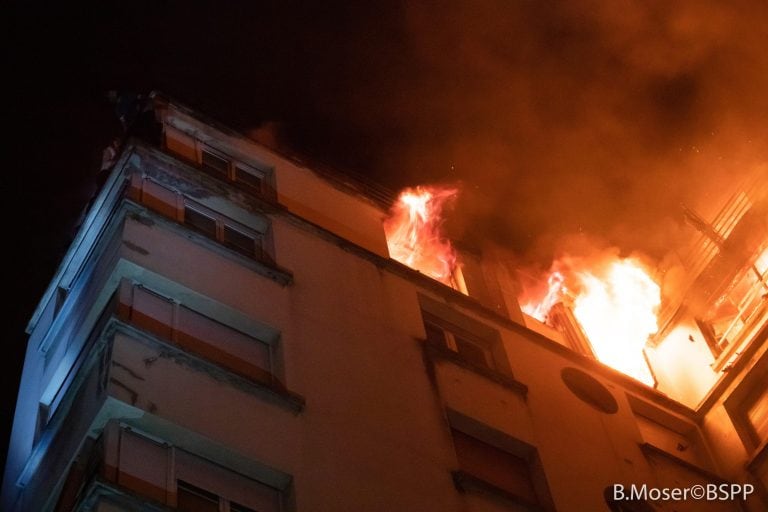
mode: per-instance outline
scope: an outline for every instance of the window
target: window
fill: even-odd
[[[266,176],[263,172],[237,164],[235,167],[235,181],[243,185],[256,194],[261,194],[264,190]]]
[[[537,451],[533,446],[451,409],[447,409],[446,413],[449,421],[455,454],[459,469],[453,472],[454,483],[460,491],[473,493],[513,503],[525,510],[552,510],[552,502],[545,476]]]
[[[725,350],[734,344],[738,344],[741,338],[760,317],[765,314],[766,297],[768,297],[768,248],[764,248],[757,256],[753,263],[741,270],[710,307],[702,319],[696,321],[706,341],[716,359],[724,353],[731,355],[732,351]]]
[[[255,168],[227,157],[220,153],[208,148],[203,148],[200,152],[200,166],[203,171],[210,175],[233,183],[246,191],[256,195],[263,195],[269,190],[268,181],[268,173],[263,170]]]
[[[201,152],[201,168],[209,174],[219,177],[228,178],[229,174],[229,161],[207,150],[203,149]]]
[[[263,250],[263,234],[252,230],[230,219],[216,213],[190,200],[185,200],[184,217],[184,224],[198,232],[214,240],[239,253],[254,259],[265,260],[265,254]]]
[[[197,231],[210,237],[216,238],[217,230],[217,223],[215,219],[201,212],[194,208],[187,205],[184,211],[184,224],[191,227]]]
[[[273,263],[274,259],[268,252],[269,244],[264,244],[269,232],[269,220],[263,217],[252,218],[252,226],[243,224],[223,214],[187,197],[172,189],[149,178],[132,178],[130,197],[165,217],[181,223],[203,236],[216,241],[240,254],[265,263]]]
[[[258,259],[262,254],[261,240],[260,237],[251,236],[229,225],[223,225],[223,241],[225,245],[247,256],[256,256]]]
[[[534,503],[538,501],[535,490],[528,461],[521,457],[507,452],[473,437],[458,430],[451,429],[454,445],[459,465],[462,471],[522,499],[527,502]]]
[[[206,490],[178,479],[177,484],[177,510],[188,512],[218,512],[222,511],[237,512],[257,512],[253,509],[245,506],[219,496]]]
[[[164,128],[165,132],[165,149],[176,156],[186,161],[198,165],[206,174],[233,184],[245,191],[255,195],[273,198],[272,172],[268,166],[262,165],[255,166],[247,164],[228,155],[226,151],[222,151],[214,147],[207,145],[178,129],[166,124]]]
[[[426,312],[423,316],[427,342],[444,347],[454,352],[464,360],[472,365],[493,369],[498,369],[492,348],[491,343],[460,328],[449,324],[433,317]]]
[[[186,512],[219,512],[219,497],[215,494],[183,481],[179,480],[177,483],[177,509]]]

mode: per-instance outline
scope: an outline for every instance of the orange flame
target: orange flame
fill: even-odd
[[[385,220],[384,225],[390,256],[394,259],[439,281],[455,288],[462,289],[455,278],[458,267],[456,253],[450,242],[441,233],[442,213],[447,202],[456,197],[459,191],[455,188],[432,186],[418,186],[403,190],[390,211],[389,217]]]
[[[524,312],[542,321],[546,321],[547,314],[554,304],[563,301],[568,303],[599,360],[608,365],[649,385],[653,385],[653,378],[643,353],[648,337],[658,331],[657,310],[661,301],[660,289],[637,259],[613,257],[588,266],[584,261],[567,257],[555,262],[548,280],[548,289],[540,300],[528,300],[522,306]]]

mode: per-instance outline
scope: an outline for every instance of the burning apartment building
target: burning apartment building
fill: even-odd
[[[396,199],[373,187],[304,165],[210,121],[159,94],[152,99],[152,112],[163,133],[160,146],[137,139],[127,141],[29,324],[29,336],[2,493],[3,511],[215,510],[220,511],[585,511],[761,511],[768,507],[768,307],[768,180],[764,172],[704,209],[685,206],[691,240],[683,240],[660,268],[612,253],[591,262],[562,259],[554,266],[541,293],[522,293],[515,270],[496,253],[456,251],[439,231],[439,208],[455,191],[428,187],[410,189]],[[688,489],[685,499],[659,494],[663,490]],[[632,485],[646,494],[631,495]]]

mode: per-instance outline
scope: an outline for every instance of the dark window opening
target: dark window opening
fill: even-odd
[[[473,364],[486,367],[493,368],[493,364],[491,355],[486,347],[483,347],[474,342],[464,338],[454,335],[454,340],[458,354],[461,355],[463,359]]]
[[[225,225],[223,233],[223,242],[229,247],[239,252],[249,256],[260,256],[261,250],[261,245],[256,239],[229,226]]]
[[[184,223],[196,230],[212,238],[216,238],[216,221],[215,219],[187,206],[184,213]]]
[[[253,509],[237,503],[231,501],[230,504],[230,512],[257,512],[257,511]]]
[[[229,162],[226,160],[216,155],[205,150],[202,150],[202,157],[201,168],[208,173],[215,176],[227,178],[229,173]]]
[[[426,332],[426,337],[427,341],[433,343],[445,346],[447,345],[446,341],[445,332],[442,328],[430,322],[426,321],[425,320],[424,324]]]
[[[263,192],[264,184],[264,175],[256,171],[252,171],[246,170],[236,165],[235,170],[235,181],[244,185],[253,191],[259,194]]]
[[[425,319],[424,324],[426,335],[426,340],[430,343],[446,348],[457,354],[465,361],[475,366],[479,366],[491,369],[496,369],[495,359],[489,343],[475,337],[463,330],[458,328],[453,328],[448,325],[444,326],[427,319]]]
[[[219,497],[215,494],[183,481],[179,480],[177,488],[177,509],[182,511],[195,512],[218,512],[219,508]]]

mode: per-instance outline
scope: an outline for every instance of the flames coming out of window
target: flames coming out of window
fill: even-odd
[[[643,353],[648,337],[658,331],[657,311],[661,301],[660,287],[651,277],[640,260],[633,258],[622,258],[612,254],[593,260],[565,257],[556,261],[551,268],[545,291],[526,291],[521,299],[523,311],[541,321],[546,321],[550,308],[559,302],[565,302],[571,309],[590,342],[596,357],[602,362],[649,385],[653,385],[653,379]]]
[[[653,385],[654,380],[643,352],[648,337],[658,331],[657,311],[661,301],[660,287],[650,276],[642,262],[636,258],[621,258],[615,251],[587,259],[568,257],[559,258],[551,267],[544,289],[526,289],[520,299],[523,311],[545,323],[550,310],[555,304],[563,302],[570,308],[587,338],[596,357],[602,362],[649,385]],[[390,257],[438,281],[466,293],[455,249],[442,232],[443,212],[447,204],[458,195],[457,188],[433,186],[419,186],[403,190],[392,207],[384,225]]]
[[[389,217],[385,220],[384,225],[390,257],[436,280],[466,293],[459,272],[459,267],[456,252],[450,242],[442,233],[443,211],[447,204],[458,195],[458,189],[449,187],[431,186],[419,186],[403,190],[390,210]]]

